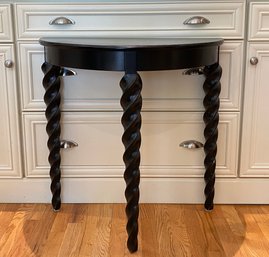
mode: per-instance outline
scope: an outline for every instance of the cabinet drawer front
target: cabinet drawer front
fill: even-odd
[[[180,110],[195,111],[204,109],[202,101],[204,96],[203,88],[204,76],[192,75],[193,76],[182,75],[182,70],[174,71],[146,72],[140,74],[143,81],[143,110],[154,111],[160,110],[175,111]],[[121,110],[119,102],[121,95],[121,90],[119,86],[119,82],[124,73],[118,72],[108,72],[77,70],[77,76],[63,78],[62,88],[63,104],[62,106],[63,110]],[[24,110],[44,110],[45,108],[43,101],[44,90],[42,86],[42,81],[43,75],[40,68],[43,61],[43,48],[36,44],[20,43],[18,48],[20,56],[20,70],[22,101]],[[221,99],[221,110],[239,110],[240,102],[240,92],[242,80],[243,46],[243,42],[226,42],[221,48],[220,63],[223,67]],[[74,84],[76,88],[74,91]]]
[[[52,36],[59,35],[60,31],[62,36],[82,35],[93,36],[127,36],[131,37],[148,36],[183,36],[187,37],[206,36],[218,36],[226,38],[243,38],[244,11],[245,5],[243,0],[227,2],[219,2],[203,1],[203,3],[198,3],[194,1],[169,3],[108,3],[70,4],[66,5],[16,4],[17,20],[17,31],[19,39],[37,39],[43,36]],[[210,24],[189,25],[185,25],[184,21],[194,16],[202,16],[209,20]],[[70,20],[74,24],[56,25],[50,24],[55,18],[64,17]]]
[[[269,40],[269,4],[265,2],[252,2],[254,3],[250,3],[249,26],[249,40]]]
[[[204,157],[204,153],[203,148],[195,149],[188,149],[179,147],[180,143],[187,140],[196,140],[204,143],[203,132],[204,127],[202,113],[146,112],[141,114],[143,119],[142,132],[141,161],[141,174],[145,177],[199,177],[203,175],[204,171],[203,163]],[[105,113],[101,112],[97,113],[63,113],[62,122],[62,139],[71,140],[77,143],[77,147],[62,150],[62,166],[63,176],[72,177],[81,177],[85,176],[94,177],[121,177],[124,170],[122,156],[124,149],[121,140],[123,130],[120,122],[121,116],[120,112],[116,112]],[[32,177],[39,177],[48,176],[49,169],[47,160],[48,152],[46,143],[47,137],[45,128],[46,122],[43,114],[31,113],[24,113],[24,139],[26,158],[26,166],[27,176]],[[218,176],[225,176],[232,177],[236,176],[237,164],[237,158],[238,126],[239,120],[238,113],[221,113],[219,132],[217,165],[217,172]]]
[[[5,42],[10,42],[13,40],[12,29],[11,9],[11,6],[7,4],[0,4],[0,41]]]

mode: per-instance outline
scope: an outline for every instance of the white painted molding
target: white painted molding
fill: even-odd
[[[141,178],[140,192],[141,194],[140,203],[204,203],[204,198],[203,192],[204,186],[203,178],[198,179],[184,178]],[[123,178],[62,178],[62,201],[65,203],[125,203],[124,197],[125,183]],[[269,179],[240,179],[216,179],[216,186],[215,203],[230,204],[269,204]],[[0,203],[49,203],[51,200],[50,183],[50,179],[12,179],[0,180]]]

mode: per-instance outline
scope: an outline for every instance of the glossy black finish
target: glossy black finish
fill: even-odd
[[[132,65],[135,71],[140,71],[167,70],[188,68],[209,65],[215,62],[218,58],[218,46],[222,44],[223,39],[101,39],[73,38],[41,38],[39,43],[45,46],[45,55],[46,61],[55,65],[76,68],[97,70],[118,71],[126,71],[127,66]],[[129,59],[128,55],[134,55],[135,62]]]
[[[46,91],[44,97],[44,101],[47,107],[45,114],[47,119],[47,123],[46,130],[49,138],[48,139],[47,145],[50,151],[48,159],[50,164],[51,190],[53,196],[52,199],[52,206],[55,211],[60,209],[61,204],[61,200],[60,196],[61,192],[61,186],[60,182],[61,174],[60,165],[61,161],[60,150],[60,136],[61,132],[60,121],[61,116],[60,107],[61,98],[59,90],[60,90],[60,83],[61,67],[52,65],[45,62],[42,66],[42,71],[44,72],[43,85]]]
[[[125,165],[124,177],[126,184],[125,194],[127,202],[126,208],[128,240],[127,245],[130,252],[135,252],[138,248],[137,236],[138,232],[140,165],[140,154],[141,136],[140,132],[142,100],[141,94],[142,84],[138,71],[149,71],[194,68],[189,70],[186,74],[204,73],[206,78],[204,85],[205,96],[204,101],[205,110],[204,121],[206,126],[204,133],[206,141],[204,148],[206,156],[204,162],[206,170],[204,178],[206,183],[205,192],[206,199],[205,208],[209,210],[213,208],[216,157],[217,147],[216,149],[219,101],[221,69],[218,63],[219,53],[219,46],[223,43],[223,39],[140,39],[111,39],[105,38],[101,39],[79,38],[44,38],[39,41],[45,48],[45,62],[43,66],[44,77],[43,84],[46,91],[44,99],[47,106],[46,115],[48,121],[47,132],[49,136],[48,145],[50,151],[49,160],[51,167],[50,173],[52,181],[51,189],[53,194],[52,204],[55,210],[59,209],[61,204],[60,193],[61,186],[60,181],[60,96],[59,92],[60,86],[59,76],[71,74],[65,67],[99,70],[116,71],[124,71],[125,74],[119,83],[123,91],[121,103],[123,109],[122,124],[124,128],[122,139],[125,149],[123,158]]]
[[[206,77],[203,87],[205,95],[203,103],[205,108],[205,112],[203,118],[206,126],[204,131],[204,135],[205,139],[204,149],[206,156],[204,162],[205,167],[206,171],[205,172],[204,177],[206,184],[204,192],[206,197],[205,204],[205,209],[210,210],[214,209],[213,208],[214,191],[215,177],[216,159],[217,149],[218,129],[219,117],[218,113],[220,102],[219,97],[221,89],[220,79],[222,74],[222,69],[218,63],[216,63],[210,66],[206,66],[204,69],[204,74]]]
[[[125,147],[123,158],[126,168],[124,173],[124,177],[126,184],[125,196],[127,201],[126,210],[126,214],[128,219],[127,226],[128,238],[127,245],[130,252],[135,252],[138,247],[137,235],[138,233],[138,222],[139,208],[138,204],[139,200],[139,192],[140,172],[139,168],[140,164],[140,154],[141,136],[140,132],[141,124],[141,116],[140,112],[142,107],[142,96],[141,98],[142,82],[140,76],[137,74],[125,74],[123,78],[121,79],[120,84],[123,94],[120,102],[124,112],[121,120],[124,128],[124,133],[122,137],[122,140]]]

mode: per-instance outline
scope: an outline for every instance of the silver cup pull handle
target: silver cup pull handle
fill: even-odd
[[[200,142],[195,140],[185,140],[187,141],[183,141],[182,144],[181,142],[179,146],[185,148],[189,149],[193,149],[202,148],[203,146],[204,145]]]
[[[182,23],[185,25],[194,25],[205,24],[209,24],[210,22],[210,20],[204,17],[200,16],[195,16],[191,17],[187,19]]]
[[[70,140],[61,140],[60,145],[60,147],[64,149],[77,147],[79,145],[75,142]]]
[[[58,17],[54,19],[49,22],[50,25],[70,25],[68,24],[74,25],[75,23],[76,22],[71,19],[66,17]]]

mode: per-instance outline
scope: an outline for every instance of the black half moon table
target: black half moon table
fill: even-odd
[[[113,39],[109,38],[41,38],[40,43],[45,48],[45,61],[42,67],[44,74],[43,85],[46,91],[44,97],[46,105],[46,113],[47,123],[46,130],[49,138],[47,144],[50,152],[49,156],[52,198],[52,203],[54,210],[60,209],[61,201],[60,194],[61,190],[60,179],[61,175],[60,166],[61,159],[60,155],[61,141],[60,119],[61,115],[60,106],[60,76],[75,75],[68,67],[94,70],[115,71],[121,71],[126,72],[120,82],[120,86],[123,92],[120,102],[123,109],[122,122],[124,129],[122,139],[125,149],[123,156],[125,167],[124,178],[126,182],[125,196],[127,201],[126,207],[128,240],[127,245],[130,252],[137,252],[138,245],[137,236],[138,232],[139,198],[140,166],[141,122],[141,115],[142,99],[141,95],[142,83],[138,71],[151,71],[195,68],[189,70],[189,73],[203,73],[205,77],[203,88],[205,92],[204,102],[205,112],[203,117],[205,125],[204,133],[205,139],[204,149],[205,153],[204,163],[205,167],[205,210],[213,209],[215,174],[216,160],[219,116],[218,112],[219,108],[220,81],[222,70],[219,64],[219,47],[223,43],[223,39],[177,39],[173,38],[149,39],[136,38],[132,39],[122,38]]]

